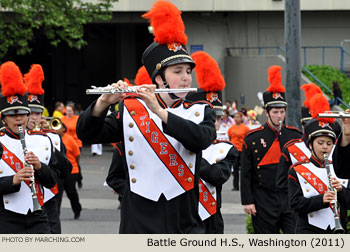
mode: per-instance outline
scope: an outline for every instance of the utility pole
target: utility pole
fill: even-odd
[[[301,66],[300,59],[301,37],[300,4],[300,0],[285,0],[285,37],[286,59],[285,77],[286,83],[286,100],[288,104],[286,120],[287,124],[297,127],[301,130],[301,125],[300,121],[301,115],[300,89],[301,77]]]

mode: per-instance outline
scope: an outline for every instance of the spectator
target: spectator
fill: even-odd
[[[217,138],[220,140],[229,140],[227,133],[228,129],[234,124],[234,120],[232,118],[229,114],[229,110],[225,110],[222,118],[221,125],[219,131],[220,134],[217,135]]]
[[[65,108],[63,102],[58,101],[58,102],[55,103],[55,109],[53,113],[52,117],[56,117],[61,118],[64,114],[64,110]]]
[[[253,129],[259,127],[261,125],[259,121],[257,119],[257,113],[253,110],[249,110],[247,113],[247,124],[250,129]]]
[[[333,100],[329,100],[330,107],[332,107],[334,105],[339,105],[339,99],[342,99],[342,92],[338,83],[339,82],[333,81],[332,83],[332,87],[333,89],[332,94],[334,98]]]
[[[240,155],[242,150],[243,140],[246,134],[249,130],[249,127],[243,123],[243,113],[241,112],[237,112],[234,114],[234,118],[235,124],[230,127],[228,131],[228,135],[229,139],[233,145],[237,148],[239,155],[239,157],[233,168],[233,190],[238,191],[239,189],[239,173],[240,159]]]

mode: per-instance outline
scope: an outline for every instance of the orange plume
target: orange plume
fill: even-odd
[[[2,95],[5,96],[10,96],[18,94],[19,95],[23,96],[26,92],[26,88],[23,81],[23,77],[21,72],[19,68],[15,63],[11,61],[7,61],[0,66],[0,81],[2,88]]]
[[[199,87],[205,91],[220,91],[224,89],[226,84],[221,72],[217,63],[208,53],[201,51],[192,54],[191,56],[196,64],[195,73],[196,71],[196,76]]]
[[[143,66],[139,68],[135,78],[135,84],[137,85],[148,84],[152,84],[152,81],[145,67],[146,66]]]
[[[268,80],[270,84],[270,86],[265,90],[272,93],[283,93],[285,92],[285,88],[282,84],[282,82],[281,71],[282,67],[277,65],[272,65],[274,66],[269,67],[268,72]]]
[[[310,102],[312,97],[317,94],[322,94],[322,92],[321,88],[316,85],[317,84],[312,83],[308,83],[301,86],[300,89],[304,90],[305,100],[303,104],[305,107],[309,109],[310,107]]]
[[[43,88],[42,87],[42,83],[44,80],[44,73],[42,68],[41,65],[37,64],[33,64],[30,69],[29,72],[24,75],[24,79],[27,89],[28,93],[31,94],[37,95],[41,95],[45,92]]]
[[[323,113],[327,111],[330,111],[330,107],[329,103],[327,99],[323,94],[317,93],[311,98],[310,102],[310,106],[309,110],[313,118],[317,118],[318,121],[332,123],[335,121],[335,118],[318,118],[318,114],[321,113]]]
[[[166,1],[156,1],[150,11],[142,15],[142,17],[149,20],[152,27],[153,28],[154,40],[160,44],[165,44],[178,43],[183,45],[187,45],[187,36],[185,33],[185,27],[183,21],[181,17],[181,12],[173,3]]]

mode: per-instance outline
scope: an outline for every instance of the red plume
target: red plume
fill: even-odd
[[[2,95],[5,96],[9,96],[18,94],[19,95],[23,96],[26,92],[26,88],[23,81],[23,77],[21,72],[19,68],[15,63],[11,61],[7,61],[0,66],[0,81],[2,88]]]
[[[206,91],[222,91],[225,87],[225,81],[222,75],[218,65],[216,61],[207,53],[202,51],[200,51],[192,54],[191,56],[196,64],[196,68],[195,69],[197,81],[200,88]]]
[[[310,102],[310,106],[309,110],[313,118],[317,118],[318,121],[332,123],[335,121],[335,118],[318,118],[318,114],[321,113],[323,113],[327,111],[330,111],[330,107],[329,103],[327,99],[323,94],[317,93],[311,98]]]
[[[148,84],[152,84],[152,81],[145,67],[146,66],[143,66],[139,68],[135,78],[135,84],[137,85]]]
[[[27,89],[28,93],[31,94],[37,95],[41,95],[45,92],[43,88],[42,87],[42,83],[44,80],[44,73],[42,68],[41,65],[37,64],[33,64],[30,69],[29,72],[24,75],[24,79]]]
[[[285,88],[286,87],[282,86],[282,82],[281,71],[282,67],[277,65],[272,65],[274,66],[269,67],[268,72],[268,81],[270,84],[270,86],[265,90],[272,93],[283,93],[285,92]]]
[[[317,94],[322,94],[322,89],[313,83],[309,83],[301,86],[300,89],[304,90],[305,100],[303,104],[305,107],[309,109],[310,107],[310,102],[312,97]]]
[[[181,17],[181,12],[175,5],[170,2],[166,1],[156,1],[150,11],[142,15],[142,17],[149,20],[152,27],[153,28],[154,40],[160,44],[165,44],[178,43],[183,45],[187,45],[187,36],[185,33],[185,27],[183,21]]]

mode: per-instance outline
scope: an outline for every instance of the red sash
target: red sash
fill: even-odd
[[[125,99],[124,103],[130,114],[144,137],[159,158],[167,168],[182,187],[186,192],[194,188],[194,176],[189,168],[185,162],[176,150],[171,144],[161,131],[156,124],[149,116],[148,112],[144,106],[136,99]],[[152,136],[156,134],[158,139],[157,141],[152,141]],[[167,146],[165,151],[164,146]],[[163,153],[166,151],[165,155]]]
[[[308,158],[306,154],[299,148],[294,144],[292,144],[292,145],[288,147],[288,150],[292,156],[296,159],[298,160],[296,161],[303,161],[308,160]],[[300,158],[302,157],[306,157],[304,159]]]
[[[4,160],[9,167],[13,169],[16,173],[23,168],[23,164],[21,160],[11,152],[3,145],[3,151],[2,160]],[[44,199],[42,191],[40,185],[36,180],[35,183],[35,187],[38,200],[39,203],[42,207],[44,203]],[[24,181],[25,183],[30,189],[30,181]]]
[[[199,181],[199,198],[200,202],[210,215],[212,215],[216,213],[217,208],[217,204],[215,199],[212,195],[208,188],[206,186],[200,178]]]
[[[314,174],[307,168],[306,167],[302,165],[298,165],[297,167],[294,167],[295,171],[301,175],[304,179],[308,181],[310,185],[314,187],[317,192],[319,192],[319,194],[324,194],[328,189],[327,185]],[[331,203],[330,202],[330,206],[333,210]]]

